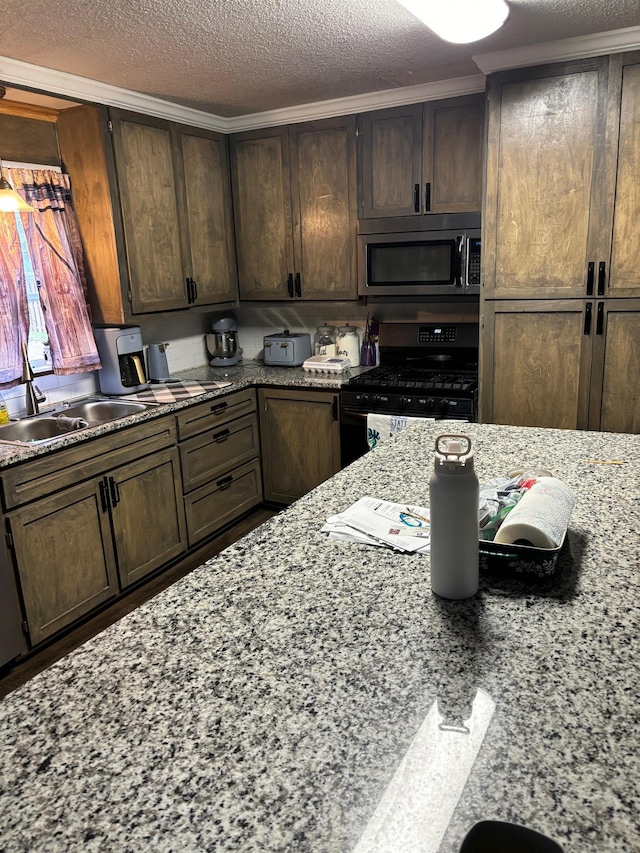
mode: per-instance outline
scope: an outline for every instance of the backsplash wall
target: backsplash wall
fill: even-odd
[[[261,357],[264,335],[287,330],[294,332],[308,332],[312,339],[318,325],[325,324],[339,326],[347,323],[364,329],[367,317],[375,316],[379,321],[434,322],[478,320],[478,303],[420,303],[367,305],[351,302],[297,302],[293,304],[285,303],[243,303],[231,309],[238,320],[238,337],[245,361]],[[209,363],[204,336],[209,330],[212,317],[226,311],[198,309],[190,311],[141,316],[137,321],[141,328],[144,346],[154,342],[168,343],[167,356],[170,373],[177,374]],[[47,397],[41,409],[99,392],[98,373],[94,372],[67,376],[44,375],[36,378],[36,384]],[[19,417],[25,414],[25,386],[19,385],[2,392],[11,417]]]

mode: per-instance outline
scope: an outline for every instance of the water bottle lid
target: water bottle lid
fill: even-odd
[[[446,470],[454,472],[461,472],[473,467],[473,455],[471,452],[471,441],[469,437],[464,435],[450,434],[442,434],[436,438],[435,445],[435,466],[445,466]]]

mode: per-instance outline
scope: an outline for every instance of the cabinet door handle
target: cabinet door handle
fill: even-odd
[[[338,418],[338,397],[334,395],[332,403],[332,420],[337,422]]]
[[[186,284],[187,298],[188,304],[192,304],[193,300],[192,281],[191,277],[186,277]]]
[[[109,477],[109,488],[112,506],[114,507],[120,502],[119,489],[117,483],[113,477]]]
[[[100,496],[102,511],[105,512],[109,509],[110,504],[109,503],[108,491],[105,477],[100,481],[99,486]]]
[[[293,274],[289,272],[287,279],[287,286],[290,299],[294,297],[294,293]]]
[[[194,304],[197,300],[198,296],[198,291],[197,282],[196,280],[192,278],[191,280],[192,292],[192,301]]]
[[[604,302],[599,302],[597,308],[596,333],[598,335],[603,335],[604,311]]]
[[[430,211],[431,207],[431,186],[430,182],[425,184],[425,211]]]
[[[420,213],[420,186],[417,182],[414,186],[414,209],[416,213]]]
[[[587,268],[586,295],[589,296],[593,296],[595,266],[594,262],[589,262]]]
[[[589,335],[591,326],[592,307],[592,303],[588,302],[585,307],[585,316],[584,331],[584,335]]]
[[[217,481],[217,487],[222,490],[226,489],[232,484],[234,476],[230,475]]]
[[[228,404],[225,400],[223,402],[215,404],[211,406],[210,411],[215,414],[221,414],[227,408]]]
[[[226,440],[230,434],[229,428],[224,430],[217,433],[214,433],[212,437],[215,442],[220,443]]]
[[[605,284],[606,262],[599,262],[598,272],[597,296],[603,296],[605,292]]]
[[[301,297],[301,276],[299,272],[297,272],[295,276],[295,289],[296,295],[297,297]]]

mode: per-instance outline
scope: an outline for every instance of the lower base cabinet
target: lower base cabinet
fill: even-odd
[[[595,299],[585,300],[504,300],[486,301],[483,307],[481,401],[481,421],[517,425],[633,433],[640,433],[640,345],[640,300],[631,298]]]
[[[180,469],[173,418],[155,421],[71,448],[8,470],[2,477],[4,498],[11,508],[5,516],[6,531],[14,556],[30,644],[34,646],[116,596],[119,592],[184,552],[188,548],[180,482]],[[85,477],[85,482],[70,485]]]
[[[260,468],[260,450],[255,391],[248,389],[188,408],[177,417],[185,512],[189,547],[194,546],[262,502],[262,486]]]
[[[264,499],[269,502],[289,504],[308,492],[340,470],[340,443],[339,394],[329,391],[314,391],[262,388],[258,391],[264,494]]]

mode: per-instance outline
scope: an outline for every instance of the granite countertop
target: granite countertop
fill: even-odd
[[[229,383],[227,387],[208,390],[192,397],[154,406],[146,411],[86,429],[71,432],[52,443],[36,445],[12,445],[0,444],[0,469],[92,439],[98,436],[125,428],[147,420],[165,415],[206,400],[248,387],[261,386],[271,386],[327,390],[338,390],[347,378],[371,368],[353,368],[341,375],[313,374],[305,371],[300,367],[272,367],[258,361],[248,361],[226,368],[215,368],[204,366],[173,374],[172,379],[188,382]],[[151,388],[165,387],[151,384]],[[63,410],[55,414],[65,414]]]
[[[640,658],[640,440],[637,436],[464,424],[473,441],[480,482],[519,466],[545,466],[577,492],[577,501],[556,576],[541,583],[482,574],[478,595],[460,603],[435,598],[429,587],[429,557],[329,540],[320,529],[324,519],[365,494],[426,505],[434,442],[443,425],[420,420],[362,458],[0,702],[0,849],[16,851],[238,851],[332,853],[456,853],[467,830],[480,819],[495,818],[524,824],[557,839],[567,853],[640,850],[640,756],[638,750],[638,662]],[[450,727],[440,728],[435,702]]]

